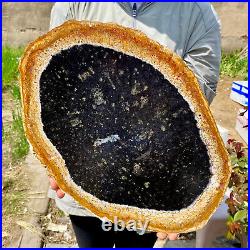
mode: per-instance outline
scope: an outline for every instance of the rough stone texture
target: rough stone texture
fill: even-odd
[[[49,26],[50,11],[53,3],[30,3],[26,2],[24,3],[3,3],[3,44],[10,44],[13,46],[25,45],[47,31]],[[222,46],[223,50],[230,51],[242,48],[247,44],[248,32],[248,23],[247,19],[248,15],[248,3],[240,3],[234,2],[230,3],[224,2],[220,2],[216,3],[212,3],[216,10],[222,22]]]
[[[36,232],[32,232],[29,230],[23,228],[22,234],[18,242],[15,242],[13,247],[24,248],[40,248],[42,245],[42,229],[39,222],[40,216],[46,214],[48,207],[48,200],[47,193],[49,185],[47,173],[46,169],[42,167],[39,161],[35,157],[31,151],[30,152],[26,159],[27,169],[27,173],[31,176],[30,191],[29,191],[31,198],[28,200],[27,207],[31,214],[27,222],[36,228]]]
[[[209,159],[206,147],[201,139],[195,118],[187,103],[179,93],[176,88],[165,79],[162,74],[150,65],[136,58],[106,48],[89,45],[81,45],[62,51],[58,55],[53,56],[47,68],[43,71],[40,82],[40,95],[42,111],[41,115],[45,133],[62,156],[74,182],[84,190],[102,200],[113,203],[160,210],[177,210],[189,206],[206,187],[211,176]]]
[[[16,247],[19,248],[41,248],[42,246],[42,228],[40,227],[39,220],[39,216],[33,216],[35,215],[31,216],[27,222],[31,224],[35,229],[36,227],[36,232],[31,232],[30,230],[24,229],[23,230],[20,241],[19,246]]]
[[[34,154],[30,151],[26,158],[27,167],[28,173],[31,178],[32,182],[30,183],[30,187],[31,191],[30,191],[32,199],[30,199],[27,205],[28,209],[32,211],[33,213],[42,215],[46,213],[48,208],[48,203],[49,197],[48,199],[47,194],[49,186],[48,175],[46,170],[41,164]]]

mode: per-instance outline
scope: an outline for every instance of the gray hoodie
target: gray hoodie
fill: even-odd
[[[128,27],[140,30],[152,39],[169,48],[183,58],[187,65],[195,74],[198,79],[201,88],[210,104],[214,98],[219,75],[219,68],[221,57],[221,49],[220,22],[213,8],[210,3],[199,2],[145,2],[137,9],[133,10],[129,2],[56,2],[52,9],[51,14],[50,30],[68,20],[73,19],[106,22],[113,22]],[[57,198],[54,191],[50,190],[49,197],[54,198],[59,208],[69,214],[78,215],[93,215],[77,204],[72,198],[67,195],[62,199]]]

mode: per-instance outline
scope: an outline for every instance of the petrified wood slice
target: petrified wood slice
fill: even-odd
[[[61,188],[85,207],[100,217],[107,217],[113,221],[115,215],[125,221],[131,220],[150,221],[148,230],[171,232],[186,232],[198,229],[205,224],[220,202],[226,189],[230,173],[230,168],[227,154],[206,101],[193,74],[186,66],[179,57],[139,32],[113,24],[108,24],[70,21],[32,42],[26,50],[20,65],[24,122],[26,134],[38,157],[54,177]]]

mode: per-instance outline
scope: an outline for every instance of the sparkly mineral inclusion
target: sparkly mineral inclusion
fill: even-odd
[[[107,48],[83,44],[73,46],[53,56],[48,65],[41,75],[40,86],[41,115],[44,130],[47,136],[63,157],[73,181],[85,191],[102,200],[118,204],[122,204],[144,208],[162,210],[178,210],[189,206],[206,187],[211,176],[209,159],[206,147],[200,137],[195,118],[188,104],[178,92],[176,88],[165,79],[161,73],[149,64],[133,57]]]

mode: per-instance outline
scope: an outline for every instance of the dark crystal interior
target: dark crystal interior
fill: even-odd
[[[40,86],[41,115],[45,133],[62,156],[74,182],[84,190],[102,200],[114,203],[159,210],[178,210],[188,206],[200,195],[207,185],[211,176],[209,159],[206,147],[200,137],[195,118],[187,103],[179,93],[176,88],[165,79],[162,74],[151,65],[133,57],[104,47],[84,44],[73,46],[53,56],[48,65],[41,75]]]

